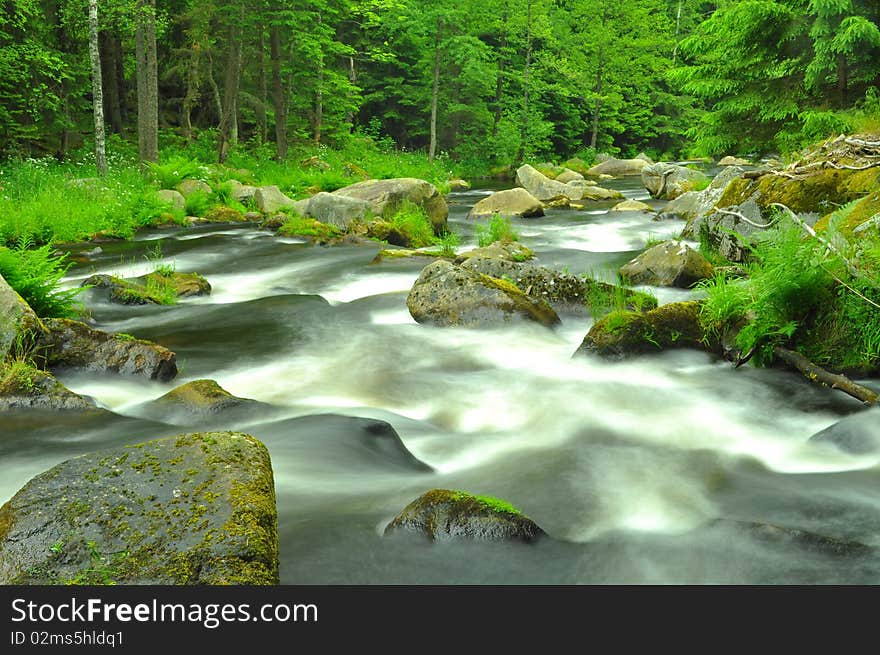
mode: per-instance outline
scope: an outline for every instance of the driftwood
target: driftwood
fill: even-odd
[[[773,351],[776,357],[787,365],[799,371],[812,382],[834,389],[838,389],[867,405],[876,404],[880,398],[876,392],[854,382],[844,375],[831,373],[815,364],[799,353],[776,345]]]

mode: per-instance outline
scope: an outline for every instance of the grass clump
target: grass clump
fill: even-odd
[[[441,256],[449,258],[454,258],[457,254],[457,249],[460,244],[460,238],[457,233],[450,230],[445,232],[439,237],[436,238],[436,242],[439,247],[439,251]]]
[[[487,226],[480,225],[476,225],[479,247],[486,247],[497,241],[508,242],[519,240],[519,235],[515,232],[509,219],[496,213],[490,218]]]
[[[163,163],[155,162],[147,162],[148,169],[160,187],[166,189],[172,189],[184,179],[193,178],[199,178],[204,175],[206,171],[205,167],[198,162],[184,155],[171,155]]]
[[[324,242],[341,237],[343,234],[342,230],[335,226],[330,224],[323,223],[314,219],[304,217],[297,215],[293,215],[280,226],[278,233],[283,236],[294,237],[302,236],[313,238],[321,242]]]
[[[83,290],[78,288],[66,290],[59,288],[60,282],[70,266],[65,260],[65,256],[58,256],[49,245],[31,249],[31,242],[26,238],[22,238],[14,248],[0,247],[0,273],[10,286],[17,291],[37,315],[43,318],[71,318],[80,314],[83,308],[76,298]]]
[[[409,201],[404,201],[398,209],[388,220],[391,228],[404,236],[410,247],[419,248],[434,245],[437,241],[434,234],[433,225],[422,207]]]
[[[191,193],[185,200],[185,210],[187,215],[201,217],[208,213],[214,204],[211,198],[211,195],[206,192],[197,190]]]

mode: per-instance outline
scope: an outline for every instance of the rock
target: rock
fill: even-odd
[[[640,292],[617,288],[613,285],[583,277],[563,273],[531,263],[497,257],[489,256],[473,256],[461,263],[462,268],[478,272],[494,278],[510,280],[530,296],[544,299],[557,309],[564,310],[571,310],[573,305],[581,308],[597,294],[624,294],[630,306],[651,309],[656,308],[656,300]]]
[[[674,164],[660,162],[646,166],[641,173],[643,184],[653,198],[672,200],[689,191],[699,191],[708,186],[709,178],[702,172]]]
[[[683,242],[679,241],[667,241],[649,249],[620,268],[619,275],[631,285],[669,286],[689,288],[698,282],[714,275],[714,268],[702,255]]]
[[[810,442],[825,443],[831,443],[846,452],[854,454],[866,454],[880,451],[880,408],[874,408],[851,415],[835,423],[810,437]]]
[[[264,214],[273,214],[281,210],[294,207],[295,203],[293,200],[282,193],[277,186],[263,186],[256,189],[253,196],[254,203],[259,211]]]
[[[154,584],[265,585],[278,583],[278,543],[276,503],[270,457],[264,445],[252,436],[231,432],[210,432],[169,437],[130,446],[100,451],[66,461],[32,479],[0,509],[0,584]]]
[[[872,550],[869,546],[855,541],[840,539],[802,530],[780,526],[768,523],[745,521],[722,521],[721,523],[728,523],[746,531],[753,537],[766,543],[780,543],[787,546],[791,542],[808,550],[834,556],[856,556],[868,554]]]
[[[311,156],[301,161],[301,166],[305,168],[314,168],[322,172],[326,172],[331,170],[331,166],[328,162],[321,160],[319,156]]]
[[[423,209],[434,227],[435,233],[440,234],[446,231],[448,208],[445,200],[433,184],[414,178],[395,178],[379,180],[366,180],[343,188],[333,192],[334,195],[343,196],[368,202],[374,216],[387,219],[392,217],[406,201],[419,206]]]
[[[436,489],[426,493],[412,502],[388,524],[385,530],[386,535],[397,530],[404,530],[423,534],[433,541],[448,541],[458,539],[471,539],[485,541],[514,541],[531,542],[544,534],[543,530],[509,503],[493,498],[473,495],[459,491]]]
[[[26,409],[72,410],[86,410],[95,408],[94,402],[69,390],[50,374],[23,363],[14,363],[0,367],[0,410]]]
[[[576,193],[570,194],[570,199],[601,201],[623,199],[623,194],[618,191],[599,187],[582,180],[574,180],[565,185],[571,188],[576,189]]]
[[[244,222],[246,219],[243,213],[233,208],[223,206],[219,206],[210,210],[204,217],[205,221],[211,223],[237,223]]]
[[[364,219],[371,210],[371,206],[369,202],[357,198],[321,192],[310,198],[304,215],[323,223],[333,225],[346,230],[352,222]]]
[[[582,158],[575,157],[563,162],[562,166],[577,173],[581,174],[582,177],[586,175],[590,167]]]
[[[437,260],[424,268],[412,288],[407,299],[407,305],[411,315],[417,322],[445,326],[481,327],[501,324],[516,320],[529,320],[550,327],[561,322],[556,313],[546,301],[530,297],[512,283],[457,266],[443,260]]]
[[[683,237],[699,238],[706,241],[709,247],[730,262],[740,263],[744,262],[749,252],[748,245],[753,235],[761,233],[765,230],[752,224],[762,225],[764,220],[755,197],[738,206],[726,207],[727,211],[735,212],[744,216],[751,222],[744,221],[734,214],[718,212],[712,212],[689,221],[682,233]],[[807,223],[811,222],[810,217],[803,216]]]
[[[50,367],[83,369],[89,371],[108,372],[142,376],[161,381],[173,379],[177,375],[176,355],[168,349],[148,341],[135,339],[129,335],[109,333],[94,329],[80,322],[67,319],[48,319],[45,323],[49,333],[40,342]]]
[[[478,257],[482,257],[517,262],[523,262],[533,258],[535,254],[529,248],[516,241],[496,241],[488,246],[480,248],[476,248],[457,255],[454,263],[459,264],[471,258]]]
[[[742,174],[743,169],[732,165],[724,170],[712,180],[707,188],[699,192],[693,191],[684,193],[667,204],[660,213],[660,219],[679,218],[689,220],[699,218],[711,213],[728,185]],[[686,227],[687,234],[694,237],[699,236],[691,233]]]
[[[232,188],[232,197],[239,203],[245,204],[252,200],[256,192],[257,187],[250,185],[246,185],[236,180],[229,180],[228,182]]]
[[[209,196],[212,192],[211,187],[206,183],[200,180],[188,178],[182,181],[176,186],[176,190],[186,199],[196,193],[202,193]]]
[[[517,188],[493,193],[477,202],[467,216],[468,220],[484,217],[490,217],[496,213],[508,217],[518,217],[527,218],[544,216],[544,211],[542,203],[524,188]]]
[[[654,210],[651,206],[639,201],[633,200],[626,200],[612,207],[610,211],[622,211],[643,212],[654,213]]]
[[[153,272],[137,278],[124,279],[104,274],[94,275],[83,281],[81,286],[87,286],[108,290],[108,300],[113,303],[131,305],[158,304],[169,304],[169,296],[174,300],[180,297],[210,295],[211,285],[204,277],[196,273],[182,273],[174,271],[169,273]]]
[[[516,170],[516,182],[538,200],[545,202],[561,198],[569,200],[578,200],[583,196],[576,187],[572,187],[547,177],[530,165],[525,164]]]
[[[639,175],[646,166],[648,166],[648,162],[641,159],[619,159],[611,157],[605,161],[601,161],[597,155],[596,161],[601,162],[587,170],[587,174],[591,176],[597,176],[602,174],[614,176],[620,176]]]
[[[172,205],[171,206],[172,210],[184,211],[186,206],[186,201],[183,195],[178,190],[172,190],[165,189],[157,191],[157,196],[160,202]]]
[[[31,345],[45,336],[47,331],[43,323],[33,310],[0,274],[0,362],[11,356],[21,354]]]
[[[584,180],[584,175],[579,172],[566,168],[564,168],[562,172],[555,177],[556,181],[566,184],[574,180]]]
[[[250,211],[245,213],[243,217],[246,222],[259,222],[263,221],[263,215],[259,212]],[[276,214],[266,219],[268,221],[280,214]],[[286,215],[281,215],[285,218],[287,218]],[[278,225],[280,226],[280,222]]]
[[[719,166],[748,166],[752,164],[748,160],[732,156],[724,156],[718,163]]]
[[[214,380],[204,379],[193,381],[180,386],[148,404],[146,408],[150,413],[161,413],[165,418],[169,415],[188,418],[203,418],[213,416],[227,410],[246,407],[255,407],[263,404],[257,401],[237,397],[232,395],[217,384]]]
[[[455,179],[448,182],[450,192],[457,192],[466,191],[471,188],[471,184],[463,179]]]
[[[636,157],[636,159],[642,160],[648,163],[649,164],[653,164],[654,160],[645,153],[644,152],[640,152]]]
[[[700,320],[700,304],[695,300],[664,305],[643,314],[625,311],[620,311],[609,314],[594,324],[585,337],[577,353],[594,353],[606,358],[622,358],[632,355],[652,353],[671,348],[687,347],[717,352],[720,346],[702,331]]]

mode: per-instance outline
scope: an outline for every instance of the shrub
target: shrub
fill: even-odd
[[[509,220],[497,213],[491,217],[487,226],[477,225],[476,228],[478,239],[478,246],[485,247],[497,241],[508,242],[519,240],[519,236],[514,230]]]
[[[59,289],[60,281],[70,266],[65,262],[65,258],[57,256],[49,245],[34,249],[29,249],[30,241],[22,238],[14,248],[0,247],[0,274],[22,297],[39,316],[45,318],[71,318],[81,313],[81,304],[75,300],[82,290],[78,288],[66,290]]]
[[[199,162],[182,155],[175,155],[166,159],[165,163],[158,163],[148,162],[147,165],[150,172],[161,188],[168,189],[172,189],[183,180],[189,178],[199,178],[206,173],[206,169]]]

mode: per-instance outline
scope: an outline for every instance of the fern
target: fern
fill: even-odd
[[[80,314],[82,309],[76,298],[83,291],[79,288],[65,290],[59,289],[59,284],[69,267],[65,256],[57,256],[49,245],[34,249],[30,247],[32,243],[29,237],[21,237],[14,248],[0,247],[0,274],[22,297],[39,316],[45,318],[69,318]]]

